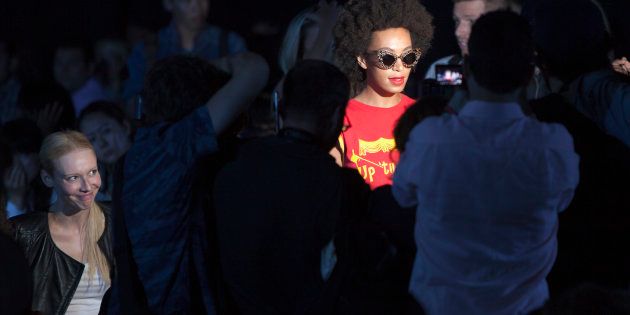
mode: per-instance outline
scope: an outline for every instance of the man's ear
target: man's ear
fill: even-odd
[[[40,176],[43,182],[47,187],[52,188],[53,186],[53,180],[49,173],[47,171],[43,170],[40,171]]]
[[[367,69],[367,61],[363,55],[360,55],[355,58],[357,58],[357,62],[360,67],[365,70]]]

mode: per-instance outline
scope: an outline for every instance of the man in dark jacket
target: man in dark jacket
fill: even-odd
[[[226,166],[219,174],[215,183],[214,196],[217,219],[217,230],[221,264],[229,292],[242,314],[331,314],[335,301],[338,279],[342,276],[345,263],[345,243],[340,241],[348,217],[360,210],[369,190],[357,173],[339,167],[328,153],[335,143],[342,126],[342,120],[349,95],[349,82],[336,67],[324,62],[310,60],[302,62],[289,72],[284,83],[284,95],[280,110],[282,128],[277,136],[255,140],[243,146],[236,161]]]

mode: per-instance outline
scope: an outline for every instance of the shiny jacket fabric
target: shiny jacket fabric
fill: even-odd
[[[33,293],[32,310],[41,312],[45,314],[65,314],[83,273],[84,265],[61,251],[54,243],[49,230],[48,221],[48,212],[34,212],[14,217],[13,222],[15,229],[15,239],[23,250],[32,271],[33,281]],[[114,268],[111,220],[109,211],[105,208],[101,207],[105,215],[105,229],[98,243],[107,260],[110,267],[110,279],[114,279]],[[107,303],[103,300],[102,307]]]

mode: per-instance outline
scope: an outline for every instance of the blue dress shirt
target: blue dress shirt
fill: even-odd
[[[427,118],[413,129],[394,176],[393,195],[402,207],[418,206],[414,234],[417,250],[409,290],[429,314],[525,314],[543,305],[549,294],[545,279],[555,260],[557,248],[558,213],[567,207],[571,200],[579,179],[578,166],[579,158],[574,151],[572,138],[564,127],[558,124],[547,124],[525,116],[518,104],[469,101],[458,116],[447,115]]]

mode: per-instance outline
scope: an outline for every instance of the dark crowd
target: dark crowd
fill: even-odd
[[[267,2],[192,0],[137,1],[125,14],[114,14],[121,0],[93,6],[90,13],[53,3],[13,2],[1,5],[0,47],[0,314],[554,314],[630,314],[630,61],[630,2],[609,0],[341,0],[297,1],[286,5]],[[22,18],[35,10],[42,27]],[[61,16],[68,9],[68,21],[41,16]]]

